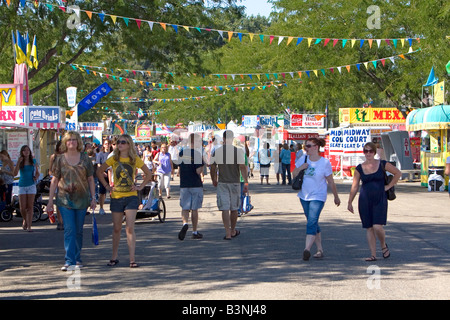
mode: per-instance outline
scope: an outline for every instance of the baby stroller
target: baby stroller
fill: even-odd
[[[150,186],[145,186],[139,193],[139,198],[141,203],[142,208],[138,209],[136,219],[138,219],[150,217],[154,217],[158,216],[160,222],[163,223],[165,222],[166,214],[166,207],[163,199],[157,196],[158,182],[152,181]]]

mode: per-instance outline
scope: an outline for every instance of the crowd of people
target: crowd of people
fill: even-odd
[[[113,223],[112,238],[112,255],[107,265],[113,267],[119,263],[118,252],[122,225],[125,221],[130,268],[138,267],[135,256],[136,244],[135,224],[136,214],[140,204],[138,193],[157,176],[161,198],[163,189],[170,200],[170,183],[176,173],[180,178],[180,199],[182,226],[178,234],[179,241],[185,239],[191,219],[193,239],[202,239],[203,235],[198,230],[198,210],[202,208],[204,175],[206,167],[210,166],[210,178],[216,190],[217,207],[221,212],[225,234],[223,239],[228,241],[240,235],[241,230],[237,229],[237,221],[243,202],[243,195],[248,192],[248,180],[252,175],[254,154],[250,150],[249,145],[235,138],[232,131],[227,130],[223,132],[222,143],[211,143],[205,152],[201,137],[193,133],[182,144],[172,140],[168,145],[164,143],[159,146],[155,143],[143,148],[136,146],[130,136],[125,134],[103,142],[102,146],[97,149],[91,144],[84,145],[78,132],[67,131],[55,148],[55,154],[51,156],[49,172],[52,176],[47,210],[51,212],[56,204],[58,219],[57,229],[64,230],[65,263],[61,270],[68,270],[71,266],[82,267],[81,255],[84,220],[88,209],[95,210],[98,202],[101,214],[105,213],[104,207],[106,196],[110,195],[110,209]],[[320,148],[326,144],[323,139],[309,138],[304,145],[290,146],[282,144],[272,153],[269,144],[263,144],[257,155],[260,166],[261,184],[268,183],[272,161],[278,183],[282,175],[282,184],[291,184],[293,178],[303,171],[302,189],[297,194],[307,221],[303,260],[310,260],[313,244],[317,250],[313,257],[319,259],[324,257],[319,219],[327,198],[327,188],[331,189],[336,207],[341,203],[333,177],[330,161],[320,155]],[[354,213],[353,200],[359,190],[358,209],[363,228],[367,229],[367,239],[370,251],[369,261],[376,261],[376,241],[379,241],[383,258],[388,258],[390,254],[384,231],[387,217],[387,200],[386,191],[395,185],[402,173],[388,162],[376,159],[377,146],[368,142],[363,149],[366,160],[355,169],[347,210]],[[2,163],[1,176],[7,191],[11,193],[13,177],[20,172],[19,197],[24,230],[31,231],[32,204],[36,193],[36,180],[39,176],[39,170],[28,146],[23,146],[16,167],[5,150],[0,153]],[[391,182],[386,186],[384,177],[386,170],[394,176]],[[295,168],[290,168],[292,151],[295,153]],[[138,169],[144,173],[142,179],[136,180]]]

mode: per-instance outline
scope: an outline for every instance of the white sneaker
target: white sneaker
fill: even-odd
[[[70,265],[66,264],[62,267],[61,266],[61,271],[67,271],[69,269]]]
[[[99,213],[101,215],[105,215],[106,213],[103,208],[100,208]]]

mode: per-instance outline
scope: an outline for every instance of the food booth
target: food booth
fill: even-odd
[[[398,108],[377,108],[370,107],[366,108],[339,108],[339,116],[340,128],[329,129],[326,141],[325,156],[329,159],[335,172],[340,172],[339,177],[348,177],[352,176],[356,166],[364,161],[364,156],[362,150],[363,145],[368,142],[373,142],[377,145],[378,151],[378,156],[382,159],[393,161],[389,157],[385,155],[382,136],[389,132],[396,131],[404,131],[406,128],[405,124],[406,120]]]
[[[432,107],[417,109],[409,113],[406,120],[406,129],[410,132],[410,136],[420,138],[421,142],[420,147],[421,179],[421,185],[428,188],[428,179],[430,174],[435,173],[442,176],[445,180],[445,185],[448,190],[448,177],[445,177],[443,173],[447,159],[450,155],[450,148],[449,144],[450,132],[450,105],[440,105]]]

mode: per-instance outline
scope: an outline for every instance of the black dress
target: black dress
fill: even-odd
[[[386,225],[387,217],[387,197],[384,188],[384,176],[385,174],[381,166],[385,165],[386,161],[382,160],[377,171],[374,173],[366,175],[363,171],[361,164],[356,167],[356,170],[360,173],[362,184],[359,197],[358,208],[363,228],[371,228],[374,224],[381,225]]]

